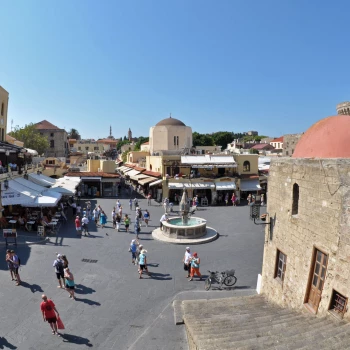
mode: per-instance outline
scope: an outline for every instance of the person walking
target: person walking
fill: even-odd
[[[138,273],[140,272],[139,263],[139,257],[141,253],[142,250],[144,249],[142,244],[139,243],[139,241],[136,241],[137,245],[136,257],[135,261],[135,265],[137,265]]]
[[[231,199],[233,206],[236,206],[236,197],[234,192],[233,191]]]
[[[138,201],[136,197],[135,197],[134,201],[134,205],[135,211],[138,206]]]
[[[186,247],[185,255],[184,256],[183,260],[184,266],[184,270],[187,271],[187,278],[191,277],[190,276],[191,270],[191,263],[192,255],[190,251],[190,247]]]
[[[265,199],[264,194],[261,194],[261,206],[264,206],[265,202],[264,201]]]
[[[135,217],[134,232],[136,235],[136,239],[140,238],[139,237],[138,234],[139,236],[140,230],[140,221],[138,213],[136,213]]]
[[[116,218],[117,214],[115,208],[113,208],[111,215],[112,219],[113,227],[114,230],[116,227]]]
[[[124,221],[125,228],[126,232],[129,232],[129,229],[130,219],[127,214],[125,214]]]
[[[64,280],[64,261],[62,260],[62,256],[61,254],[57,254],[57,259],[54,261],[53,266],[55,269],[56,277],[58,281],[59,285],[58,284],[57,288],[63,288],[62,282],[61,279]]]
[[[15,279],[14,269],[13,262],[11,256],[11,250],[9,249],[6,250],[6,255],[5,260],[7,263],[8,268],[11,276],[11,280],[14,281]]]
[[[89,220],[86,215],[84,215],[81,221],[82,223],[82,227],[84,231],[84,235],[87,236],[87,234],[90,235],[88,228]]]
[[[150,274],[147,267],[147,259],[146,255],[147,251],[144,249],[143,249],[140,254],[139,257],[139,278],[142,279],[142,274],[144,269],[146,271],[149,276]]]
[[[64,269],[68,267],[69,263],[67,259],[66,255],[61,255],[61,259],[63,262],[63,267]]]
[[[91,215],[91,203],[89,200],[87,203],[86,201],[86,206],[87,216],[90,221]]]
[[[104,228],[107,222],[107,217],[104,211],[102,210],[101,214],[100,215],[100,224],[102,228]]]
[[[225,198],[225,205],[227,206],[228,205],[229,195],[230,194],[226,193]]]
[[[137,242],[134,238],[131,242],[129,249],[130,253],[131,251],[132,259],[132,264],[136,264],[136,260],[137,246]]]
[[[119,200],[119,198],[116,203],[117,210],[119,210],[120,206],[121,208],[121,204]]]
[[[249,206],[251,202],[252,197],[251,199],[251,195],[250,192],[247,198],[248,204]]]
[[[70,295],[69,298],[75,299],[75,294],[74,296],[75,290],[75,286],[74,277],[69,268],[68,267],[64,269],[65,287],[65,288]]]
[[[131,198],[130,198],[129,203],[129,207],[131,212],[132,208],[133,202]]]
[[[122,208],[123,210],[122,206],[120,206],[118,212],[118,213],[122,218]]]
[[[118,232],[120,231],[120,227],[121,217],[118,213],[116,216],[116,228]]]
[[[192,257],[190,261],[191,261],[191,268],[190,277],[189,281],[193,281],[194,274],[196,274],[199,278],[200,276],[200,280],[202,280],[202,278],[201,274],[199,270],[200,264],[200,258],[199,258],[197,253],[195,252],[194,252]]]
[[[150,218],[150,214],[148,210],[146,209],[143,215],[146,226],[147,228],[148,226],[148,225]]]
[[[96,226],[100,226],[98,225],[99,215],[99,211],[97,207],[93,210],[93,215]]]
[[[147,196],[147,205],[150,206],[151,206],[151,193],[149,192]]]
[[[57,327],[57,319],[59,316],[59,314],[57,310],[55,305],[52,300],[48,299],[46,295],[44,293],[42,296],[42,300],[43,300],[40,305],[40,307],[42,314],[44,322],[48,322],[52,330],[52,334],[54,335],[61,336],[58,334]]]
[[[76,217],[76,210],[77,206],[75,202],[74,201],[69,205],[71,205],[72,211],[73,218],[75,215]]]
[[[20,260],[18,256],[16,254],[14,250],[11,250],[11,258],[14,271],[14,273],[16,281],[16,286],[19,286],[21,282],[20,276],[19,274]]]
[[[76,216],[75,223],[76,230],[77,234],[77,236],[81,236],[82,232],[81,231],[81,222],[79,216]]]

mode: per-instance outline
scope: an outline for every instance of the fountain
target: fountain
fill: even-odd
[[[163,231],[161,231],[162,234],[171,239],[195,239],[200,238],[207,235],[207,229],[206,220],[201,218],[193,217],[190,209],[190,205],[188,199],[187,191],[188,190],[184,189],[181,200],[179,206],[181,217],[169,218],[167,222],[163,222]]]

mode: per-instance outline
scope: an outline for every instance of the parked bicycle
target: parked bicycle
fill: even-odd
[[[237,282],[237,278],[235,275],[235,270],[227,270],[223,272],[219,273],[218,271],[214,272],[208,270],[209,274],[209,276],[205,281],[205,290],[207,290],[208,291],[213,283],[217,283],[221,286],[219,288],[221,289],[223,284],[226,286],[233,286]]]

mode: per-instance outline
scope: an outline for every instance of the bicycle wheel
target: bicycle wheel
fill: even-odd
[[[208,291],[211,287],[211,280],[209,276],[205,281],[205,290]]]
[[[224,279],[223,283],[227,286],[233,286],[237,281],[237,280],[236,276],[228,276]]]

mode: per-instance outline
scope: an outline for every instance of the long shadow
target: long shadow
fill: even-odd
[[[216,285],[212,285],[211,289],[214,290],[224,290],[222,291],[226,290],[226,291],[246,289],[250,289],[253,287],[249,286],[231,286],[231,287],[223,285],[221,289],[219,285],[220,284],[214,284]]]
[[[76,296],[75,300],[78,301],[85,303],[92,306],[100,306],[101,304],[101,303],[93,301],[89,299],[83,298],[77,298]]]
[[[97,292],[93,289],[80,284],[76,284],[78,285],[75,285],[75,293],[80,294],[91,294],[95,292]]]
[[[142,241],[147,240],[145,241],[149,240],[147,241],[154,240],[153,238],[145,238],[139,237],[139,240],[144,240]]]
[[[74,335],[65,333],[62,333],[61,336],[64,342],[81,345],[85,345],[89,347],[93,347],[93,344],[91,344],[89,339]]]
[[[17,347],[7,341],[4,337],[0,337],[0,349],[17,349]]]
[[[156,267],[160,266],[159,265],[159,263],[147,263],[147,266]]]
[[[39,285],[35,284],[30,284],[26,282],[22,281],[21,282],[20,286],[30,289],[32,293],[39,292],[43,293],[44,292],[42,288]]]
[[[149,277],[156,280],[172,280],[172,278],[169,274],[165,274],[150,272],[150,276]]]

